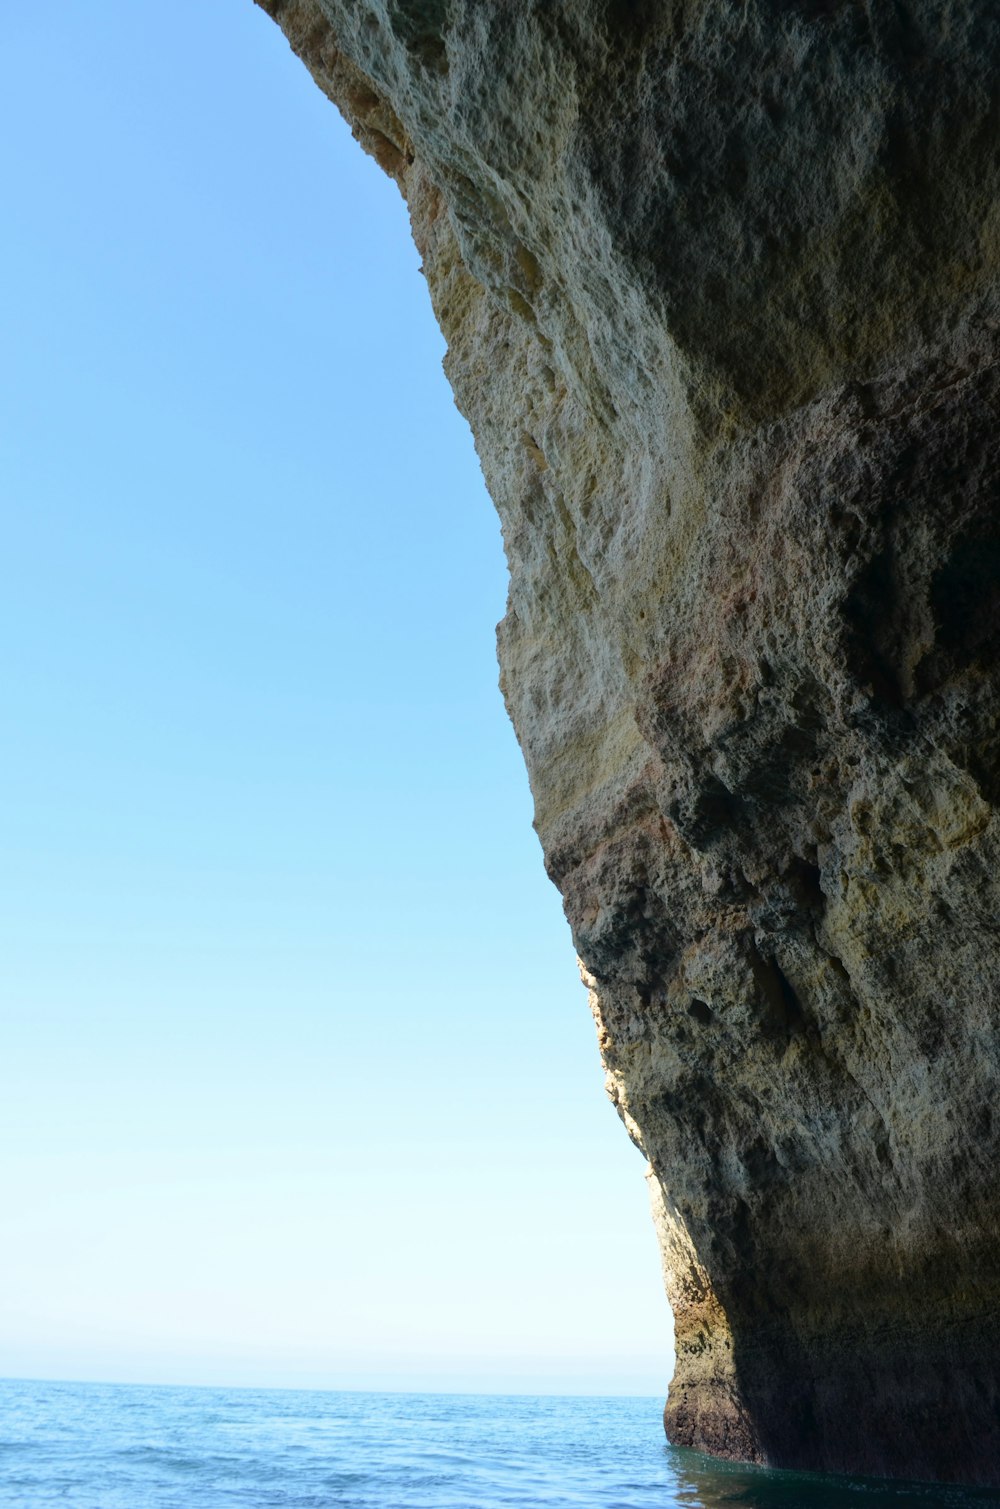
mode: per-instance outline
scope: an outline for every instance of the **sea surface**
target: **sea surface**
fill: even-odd
[[[522,1509],[532,1506],[585,1506],[589,1509],[713,1509],[737,1505],[758,1509],[954,1509],[1000,1503],[1000,1494],[838,1479],[727,1466],[665,1444],[660,1421],[661,1401],[643,1398],[531,1397],[246,1390],[0,1381],[0,1505],[11,1506],[69,1505],[89,1509],[313,1509],[329,1506],[376,1509]]]

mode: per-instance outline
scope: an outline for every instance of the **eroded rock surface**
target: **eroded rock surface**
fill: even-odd
[[[777,1465],[1000,1482],[999,903],[1000,562],[997,281],[1000,252],[1000,14],[991,0],[260,0],[406,198],[435,309],[448,342],[447,370],[502,520],[512,585],[499,637],[502,686],[527,761],[547,865],[563,896],[588,984],[613,1100],[649,1163],[679,1352],[665,1420],[673,1441]]]

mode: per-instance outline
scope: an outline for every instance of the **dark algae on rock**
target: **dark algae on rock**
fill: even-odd
[[[671,1441],[736,1459],[839,1472],[1000,1485],[999,1044],[1000,593],[998,260],[1000,256],[1000,8],[986,0],[260,0],[407,200],[458,403],[469,419],[504,531],[511,590],[499,637],[502,688],[527,762],[548,870],[562,893],[589,990],[612,1099],[646,1160],[677,1334],[677,1366],[665,1418]]]

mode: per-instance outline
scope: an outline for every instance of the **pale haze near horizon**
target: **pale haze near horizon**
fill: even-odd
[[[494,632],[506,591],[499,527],[440,367],[442,349],[399,198],[251,0],[150,7],[17,7],[4,24],[3,414],[0,437],[5,533],[3,764],[0,1375],[128,1381],[534,1392],[665,1393],[672,1366],[670,1328],[639,1158],[609,1105],[570,938],[533,833],[526,775],[496,687]]]

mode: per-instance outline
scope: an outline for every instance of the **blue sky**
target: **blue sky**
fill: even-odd
[[[403,204],[251,0],[180,0],[165,9],[109,0],[94,6],[17,7],[5,21],[0,142],[6,230],[1,242],[0,478],[3,524],[0,870],[0,1374],[186,1382],[663,1393],[670,1373],[669,1328],[639,1160],[604,1097],[592,1027],[557,895],[544,876],[523,767],[496,688],[494,629],[506,596],[501,542],[466,425],[453,406]]]

